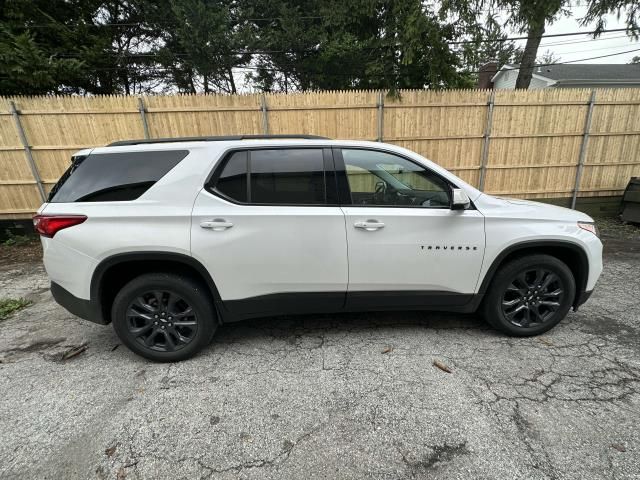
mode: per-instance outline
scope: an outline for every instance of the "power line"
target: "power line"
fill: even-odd
[[[615,49],[616,48],[623,48],[627,46],[623,45],[619,45],[617,46],[613,46],[598,48],[592,48],[590,49],[573,51],[565,53],[564,55],[571,55],[575,53],[581,53],[598,51]]]
[[[527,40],[531,39],[538,38],[538,36],[522,36],[520,37],[507,37],[503,39],[484,40],[474,41],[461,41],[445,42],[451,45],[461,44],[476,43],[496,42],[500,42],[520,40]],[[581,35],[590,35],[596,33],[596,31],[588,31],[586,32],[575,32],[555,34],[541,35],[540,38],[549,38],[570,36]],[[600,33],[618,32],[625,31],[631,31],[630,29],[624,28],[620,28],[618,29],[614,29],[602,30]]]
[[[23,28],[28,28],[65,27],[82,26],[99,28],[105,26],[146,26],[146,24],[140,23],[114,23],[92,24],[65,24],[52,22],[48,24],[26,25],[19,25]],[[481,43],[496,43],[519,40],[527,40],[539,37],[537,36],[521,36],[517,37],[508,37],[496,39],[472,40],[448,41],[442,43],[450,45],[472,44]],[[550,38],[571,36],[584,35],[591,35],[596,33],[629,32],[634,31],[629,28],[620,28],[616,29],[607,29],[600,31],[584,31],[541,35],[540,38]],[[255,19],[245,19],[248,20],[270,20],[282,18],[283,17],[271,17],[273,18]],[[325,18],[318,16],[308,16],[306,17],[297,17],[302,19]],[[179,23],[173,22],[164,25],[180,25]],[[161,25],[164,23],[153,23],[152,21],[151,25]]]
[[[75,27],[87,27],[91,28],[114,27],[119,27],[142,26],[148,25],[175,26],[183,25],[183,22],[173,21],[152,21],[147,24],[142,22],[117,22],[89,23],[79,22],[73,23],[51,22],[35,24],[26,24],[12,25],[15,26],[29,28],[44,28]],[[265,17],[263,18],[240,18],[239,20],[247,22],[265,22],[285,19],[285,17]],[[299,16],[297,17],[287,17],[287,19],[294,18],[302,20],[319,19],[326,18],[328,17],[316,16]]]
[[[277,53],[289,53],[293,54],[308,53],[320,53],[322,49],[302,49],[298,50],[232,50],[225,52],[211,54],[214,57],[223,57],[227,58],[235,56],[248,55],[267,55]],[[142,52],[138,53],[132,52],[104,52],[104,54],[112,57],[131,58],[156,58],[166,56],[158,52]],[[73,58],[82,57],[84,54],[76,52],[62,52],[54,56],[61,58]],[[172,52],[165,55],[168,57],[187,57],[192,54],[181,52]],[[624,45],[618,45],[616,46],[604,47],[600,49],[593,49],[576,51],[570,53],[578,53],[595,50],[600,50],[618,48],[624,47]],[[380,47],[360,47],[364,50],[376,50],[385,51],[393,47],[378,46]],[[565,44],[571,44],[586,43],[593,40],[580,40],[582,41],[568,42]],[[554,44],[540,45],[540,47],[547,47],[557,45],[565,45],[564,42],[559,44]],[[621,37],[611,37],[608,39],[623,38],[627,38],[623,36]]]
[[[331,73],[325,72],[314,72],[307,70],[304,74],[311,75],[321,75],[329,77],[342,77],[379,78],[395,75],[395,72],[391,72],[375,74],[364,74],[360,71],[356,72],[335,72]],[[640,51],[640,48],[622,52],[579,59],[553,63],[548,63],[534,64],[532,68],[575,63],[604,58]],[[270,67],[252,66],[249,65],[233,67],[233,71],[265,71],[282,72],[282,68],[274,67]],[[98,67],[91,70],[108,71],[122,71],[127,70],[127,67]],[[155,69],[155,72],[173,73],[170,69],[163,68],[161,69]],[[465,71],[460,73],[473,74],[481,73],[480,71]],[[295,64],[284,64],[280,67],[295,66]]]
[[[618,39],[625,38],[630,38],[626,35],[617,35],[619,36],[605,37],[594,38],[579,40],[575,40],[555,42],[545,44],[541,43],[539,47],[559,46],[566,45],[584,43],[598,41]]]
[[[640,48],[637,49],[629,50],[623,52],[619,52],[611,54],[597,56],[568,61],[551,63],[535,64],[534,63],[533,68],[574,63],[592,60],[609,57],[640,51]],[[246,69],[257,70],[263,69],[280,71],[280,69],[274,68],[268,68],[245,66],[247,67],[235,67],[236,70]],[[466,71],[463,73],[475,74],[480,73],[480,71]],[[327,74],[331,76],[338,74]],[[381,74],[378,76],[385,76],[387,75]],[[349,74],[349,76],[353,76],[355,74]]]
[[[344,73],[346,72],[338,73],[314,72],[306,71],[306,75],[321,75],[329,77],[360,77],[361,79],[372,78],[379,78],[389,76],[394,74],[393,72],[377,74],[366,74],[362,75],[362,72]],[[534,64],[531,68],[562,65],[610,57],[640,51],[640,48],[617,53],[585,58],[574,60],[552,63]],[[281,72],[282,68],[269,67],[247,66],[232,67],[234,71],[257,71],[261,70],[270,71]],[[154,69],[154,72],[144,73],[141,75],[150,78],[163,78],[160,73],[173,73],[170,69],[163,68],[161,69]],[[122,71],[127,69],[127,67],[108,67],[102,68],[98,67],[91,70],[108,71]],[[472,74],[480,73],[480,71],[465,71],[461,73]],[[291,64],[285,66],[293,66]]]
[[[543,66],[555,65],[560,64],[564,64],[575,63],[583,61],[593,60],[597,59],[610,57],[624,54],[629,53],[640,51],[640,48],[636,49],[628,50],[627,51],[610,54],[581,59],[562,62],[558,62],[554,64],[548,64],[534,65],[534,67]]]
[[[319,53],[321,50],[317,48],[312,49],[264,50],[230,50],[226,52],[213,54],[217,56],[246,55],[266,55],[282,53],[300,54],[303,53]],[[564,45],[586,43],[594,41],[609,40],[624,38],[629,38],[625,35],[609,37],[604,38],[576,40],[567,42],[561,42],[545,44],[541,44],[540,47],[560,46]],[[151,58],[163,55],[159,53],[142,52],[138,53],[130,52],[104,52],[105,55],[120,57],[138,57],[143,58],[147,57]],[[81,57],[85,54],[77,52],[58,52],[55,56],[66,58]],[[393,45],[385,46],[367,47],[363,46],[359,49],[366,50],[386,50],[393,47]],[[189,56],[189,53],[177,52],[170,52],[168,56]],[[503,40],[486,40],[489,41],[505,41]],[[474,40],[469,43],[476,43]],[[616,47],[606,47],[610,49]],[[620,30],[616,28],[614,31]]]

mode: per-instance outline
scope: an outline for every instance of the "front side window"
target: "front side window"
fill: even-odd
[[[130,201],[139,197],[180,162],[190,152],[186,150],[172,151],[156,151],[92,154],[75,158],[72,164],[59,180],[50,193],[48,201],[54,203],[82,202]]]
[[[227,160],[215,184],[216,191],[232,200],[243,203],[274,205],[313,205],[326,203],[324,160],[322,149],[264,149],[233,152]]]
[[[433,208],[450,208],[450,187],[446,181],[423,167],[404,158],[384,152],[370,150],[350,149],[342,149],[342,154],[345,165],[347,179],[351,194],[352,205],[381,206],[395,206]]]

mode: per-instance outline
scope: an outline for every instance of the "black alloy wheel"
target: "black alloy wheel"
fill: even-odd
[[[198,319],[193,309],[185,299],[175,292],[164,290],[154,290],[142,294],[134,299],[130,304],[127,310],[127,324],[130,334],[135,337],[138,342],[150,349],[163,352],[171,352],[179,350],[191,342],[195,337],[198,326]]]
[[[514,259],[499,268],[485,294],[481,311],[485,320],[495,328],[513,336],[528,336],[543,333],[552,328],[566,316],[570,309],[575,297],[576,288],[573,274],[565,263],[553,256],[542,254],[535,254]]]
[[[154,361],[166,362],[183,360],[192,356],[211,342],[218,325],[212,297],[207,287],[195,278],[185,275],[169,273],[146,273],[135,278],[122,287],[114,299],[111,313],[112,323],[117,335],[126,346],[135,353]]]
[[[502,310],[507,320],[512,324],[518,327],[534,327],[551,319],[561,306],[563,302],[565,289],[561,278],[550,270],[542,268],[524,270],[516,276],[507,288],[502,299]]]

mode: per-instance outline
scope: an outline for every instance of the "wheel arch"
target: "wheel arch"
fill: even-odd
[[[482,281],[478,290],[478,294],[484,295],[499,268],[506,263],[516,258],[534,254],[546,254],[557,258],[566,264],[573,274],[576,284],[576,290],[575,297],[572,304],[575,308],[579,302],[581,295],[585,292],[589,271],[588,257],[586,251],[579,245],[573,242],[560,240],[554,241],[553,240],[545,241],[532,240],[517,243],[508,247],[498,254],[487,271]]]
[[[163,272],[185,274],[197,279],[206,285],[218,317],[218,321],[222,321],[224,313],[222,309],[220,294],[215,283],[206,268],[196,259],[188,255],[171,252],[149,251],[116,254],[101,261],[95,269],[91,279],[90,292],[91,300],[99,311],[104,324],[110,323],[112,303],[118,291],[127,283],[134,278],[146,273],[157,272]]]

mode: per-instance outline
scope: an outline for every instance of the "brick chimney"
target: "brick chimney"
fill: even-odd
[[[493,84],[492,79],[494,75],[498,72],[498,64],[497,60],[489,60],[483,64],[479,68],[477,86],[478,89],[493,89]]]

